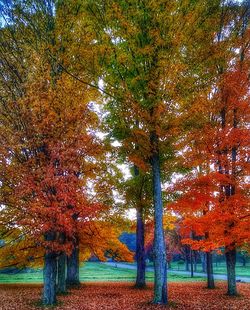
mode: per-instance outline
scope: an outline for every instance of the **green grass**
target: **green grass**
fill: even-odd
[[[91,262],[86,262],[80,269],[80,278],[81,282],[120,282],[134,282],[136,275],[136,271],[134,270],[114,267],[108,266],[104,264]],[[0,283],[43,283],[43,277],[42,270],[36,270],[31,272],[26,273],[8,274],[0,274]],[[169,281],[173,282],[196,281],[201,281],[205,279],[201,277],[196,277],[192,279],[187,275],[182,275],[169,273],[168,276]],[[236,271],[237,276],[250,276],[250,266],[243,267],[237,264]],[[216,266],[214,263],[214,273],[221,274],[226,274],[226,267],[225,263],[220,263]],[[147,272],[146,278],[149,282],[153,281],[153,272]],[[177,270],[178,267],[177,263],[172,263],[172,270]],[[197,271],[200,272],[202,271],[201,264],[197,264]],[[179,270],[184,270],[185,266],[183,265],[179,265]]]
[[[236,275],[239,276],[249,276],[250,278],[250,266],[246,266],[244,267],[240,265],[236,265]],[[221,263],[216,266],[214,263],[214,273],[221,274],[226,274],[226,265],[225,263]]]
[[[243,276],[250,277],[250,266],[248,265],[247,264],[244,268],[241,264],[236,264],[236,275],[239,276]],[[213,264],[213,268],[214,274],[225,274],[227,273],[226,268],[226,264],[225,262],[221,262],[216,265],[216,263]],[[172,262],[171,265],[172,270],[177,270],[184,271],[185,269],[185,264],[179,265],[175,262]],[[197,264],[197,272],[202,272],[202,266],[201,264]],[[149,264],[152,265],[153,267],[153,264]],[[179,266],[179,270],[178,268]]]
[[[115,267],[111,267],[100,263],[86,262],[80,269],[80,281],[83,282],[133,282],[136,276],[136,271],[134,270],[127,269]],[[0,283],[42,283],[43,279],[43,275],[41,269],[36,271],[27,273],[9,274],[0,274]],[[204,279],[200,277],[196,277],[192,279],[189,276],[169,274],[168,279],[172,282],[197,281],[203,281]],[[153,280],[153,272],[147,272],[146,277],[147,281],[152,282]]]

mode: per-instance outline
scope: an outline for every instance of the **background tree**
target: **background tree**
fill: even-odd
[[[205,237],[205,240],[197,242],[190,241],[191,244],[203,244],[207,251],[224,246],[227,259],[228,273],[228,295],[236,295],[235,269],[236,247],[242,245],[248,237],[244,228],[248,220],[248,207],[246,201],[248,195],[245,180],[248,170],[246,142],[248,138],[249,132],[246,126],[248,122],[249,113],[246,103],[249,86],[248,78],[245,72],[248,63],[247,59],[249,39],[247,33],[246,17],[248,13],[248,7],[226,4],[222,9],[220,26],[217,32],[217,40],[210,45],[217,47],[218,54],[214,54],[210,69],[215,78],[211,88],[210,95],[206,94],[204,98],[198,97],[203,103],[205,122],[199,129],[193,131],[194,137],[189,131],[190,150],[186,149],[185,156],[191,162],[198,167],[199,173],[196,177],[189,175],[182,185],[186,186],[184,196],[179,200],[184,212],[190,212],[184,223],[190,230],[194,229],[199,235]],[[242,115],[242,107],[246,112]],[[244,220],[239,222],[241,215]],[[237,229],[237,235],[232,232]],[[236,193],[234,188],[238,189]]]

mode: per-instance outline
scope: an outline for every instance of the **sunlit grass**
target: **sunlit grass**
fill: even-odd
[[[123,268],[116,267],[112,267],[101,263],[87,262],[80,268],[80,281],[83,282],[131,282],[135,281],[136,274],[136,270],[127,269]],[[7,274],[0,274],[0,283],[43,283],[43,275],[42,270],[35,270],[27,273]],[[172,282],[195,281],[201,281],[204,279],[200,277],[196,277],[192,279],[189,276],[169,274],[168,279]],[[153,281],[153,272],[146,272],[146,278],[149,282]]]

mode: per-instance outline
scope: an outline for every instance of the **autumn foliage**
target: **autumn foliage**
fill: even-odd
[[[249,195],[250,89],[249,76],[250,60],[249,1],[180,1],[98,0],[94,1],[14,0],[0,3],[0,256],[0,267],[44,266],[44,305],[56,304],[56,291],[61,276],[65,293],[65,270],[73,266],[75,276],[79,278],[79,262],[94,256],[102,262],[109,258],[131,262],[136,258],[138,275],[137,287],[145,287],[145,247],[153,249],[155,280],[153,303],[168,304],[167,265],[175,251],[180,251],[180,240],[186,249],[205,252],[210,255],[215,251],[226,253],[229,295],[237,295],[235,270],[236,250],[243,249],[249,251],[250,227]],[[98,285],[87,288],[83,293],[93,308],[119,305],[122,309],[151,308],[155,306],[134,302],[135,297],[142,301],[144,295],[127,287],[112,284],[107,290],[117,291],[114,295]],[[175,306],[193,309],[201,307],[222,308],[230,302],[216,291],[209,295],[201,290],[198,297],[195,283],[188,291],[179,283],[173,286],[172,296],[179,296]],[[135,255],[118,239],[125,230],[136,232],[137,241]],[[80,292],[74,292],[76,298],[65,298],[65,307],[78,307]],[[136,210],[136,224],[127,216],[130,209]],[[126,180],[121,163],[130,172]],[[30,296],[30,289],[20,288],[24,295]],[[108,305],[107,297],[114,297],[114,304]],[[94,301],[88,299],[88,292],[94,295]],[[188,296],[193,294],[195,300],[193,304]],[[244,308],[239,298],[237,306]],[[126,302],[122,294],[128,295]],[[203,298],[208,300],[204,307]]]

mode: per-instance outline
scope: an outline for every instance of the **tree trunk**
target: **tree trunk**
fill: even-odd
[[[194,270],[193,266],[194,268],[193,263],[193,251],[190,247],[190,258],[191,272],[191,278],[195,277],[194,276],[194,271],[193,268]]]
[[[201,253],[202,263],[202,272],[207,273],[207,254],[204,252]]]
[[[153,303],[158,304],[167,304],[168,300],[167,291],[167,273],[166,252],[165,239],[164,235],[163,222],[163,206],[161,188],[160,163],[159,156],[158,141],[158,137],[154,131],[151,136],[151,142],[153,146],[153,154],[151,160],[152,169],[153,177],[153,189],[154,211],[154,269],[155,276],[154,285],[154,296]]]
[[[237,295],[236,278],[235,270],[236,260],[236,250],[235,248],[231,249],[227,249],[226,247],[225,252],[226,259],[227,271],[228,285],[228,289],[227,294],[231,296],[235,296]]]
[[[246,259],[243,255],[242,260],[242,267],[246,267]]]
[[[216,255],[216,259],[215,264],[217,268],[218,266],[218,255]]]
[[[138,288],[143,288],[146,286],[145,277],[146,265],[145,258],[144,237],[144,223],[142,211],[142,208],[138,208],[137,211],[137,217],[136,238],[136,252],[137,270],[137,274],[135,286]]]
[[[51,253],[46,253],[44,257],[44,268],[43,273],[44,279],[43,300],[43,305],[55,305],[56,303],[56,285],[57,265],[57,255],[53,252],[49,252]]]
[[[68,288],[72,287],[76,287],[80,286],[79,275],[79,252],[78,245],[76,245],[73,250],[70,256],[67,257],[67,273],[66,284]]]
[[[168,266],[168,269],[171,269],[172,268],[171,261],[170,259],[168,262],[167,268]]]
[[[145,255],[144,239],[145,235],[145,227],[143,216],[143,210],[142,206],[138,205],[136,215],[137,222],[136,231],[136,255],[137,269],[137,273],[135,287],[139,288],[143,288],[146,286],[145,277],[146,268]],[[139,176],[139,171],[138,167],[134,164],[134,172],[135,178]],[[140,204],[141,195],[140,193],[139,201],[138,203]],[[136,123],[137,125],[138,127],[138,123]]]
[[[194,272],[197,272],[197,251],[193,251],[194,263]]]
[[[214,289],[215,288],[213,272],[213,264],[212,253],[208,252],[206,252],[206,261],[207,269],[206,267],[207,271],[207,288],[212,289]]]
[[[186,244],[184,249],[185,255],[185,270],[188,271],[189,271],[189,258],[188,251],[188,247]]]
[[[57,273],[57,292],[58,294],[62,294],[66,293],[66,255],[64,252],[60,255],[59,255],[57,263],[58,264]]]

